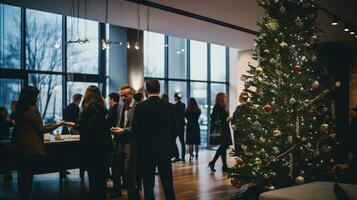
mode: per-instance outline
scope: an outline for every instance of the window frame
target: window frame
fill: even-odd
[[[21,36],[20,40],[21,45],[20,54],[20,69],[6,68],[0,68],[0,78],[9,79],[14,79],[21,80],[21,87],[28,85],[29,81],[29,74],[36,74],[61,75],[62,79],[62,108],[64,108],[68,105],[67,100],[67,82],[93,82],[97,83],[100,88],[103,97],[107,97],[107,80],[109,77],[106,72],[106,53],[108,52],[101,49],[101,40],[106,38],[106,32],[107,32],[105,23],[98,22],[98,74],[76,73],[67,73],[67,47],[66,43],[67,39],[67,16],[60,15],[62,20],[61,24],[62,36],[61,34],[62,49],[61,54],[62,58],[61,63],[61,70],[57,71],[49,71],[26,69],[26,12],[27,8],[19,7],[21,10],[20,14]],[[2,4],[3,5],[9,5],[7,4]]]
[[[211,84],[225,84],[226,88],[226,93],[229,97],[229,47],[225,47],[226,65],[226,71],[225,73],[226,77],[225,81],[211,81],[211,43],[207,43],[207,80],[191,80],[190,75],[191,63],[190,54],[191,48],[190,44],[191,40],[186,38],[186,78],[169,78],[169,62],[168,58],[169,54],[168,55],[169,40],[169,36],[165,34],[164,53],[164,77],[149,77],[145,76],[144,79],[145,81],[151,79],[156,79],[164,82],[165,87],[163,88],[162,92],[168,94],[168,87],[170,81],[175,81],[186,82],[187,87],[186,92],[187,96],[183,98],[185,98],[187,103],[191,93],[191,83],[195,83],[199,82],[203,83],[207,83],[207,102],[208,106],[207,111],[208,116],[207,117],[208,122],[207,127],[207,136],[209,135],[210,125],[210,120],[211,106],[214,105],[214,102],[211,102]],[[207,144],[206,148],[210,149],[215,147],[209,144],[209,137],[207,137]]]

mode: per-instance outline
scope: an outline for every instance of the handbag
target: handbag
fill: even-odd
[[[212,145],[219,145],[221,143],[222,131],[221,124],[221,120],[219,120],[219,117],[217,113],[217,121],[214,122],[215,126],[215,127],[212,132],[211,130],[209,141],[209,143]]]

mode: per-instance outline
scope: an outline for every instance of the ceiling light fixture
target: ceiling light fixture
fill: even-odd
[[[338,21],[336,17],[335,16],[331,24],[333,26],[337,26],[338,25]]]

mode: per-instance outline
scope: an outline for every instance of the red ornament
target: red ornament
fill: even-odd
[[[236,164],[239,165],[243,165],[244,163],[244,161],[240,158],[236,158]]]
[[[264,107],[265,112],[270,112],[272,109],[272,105],[270,104],[266,104]]]
[[[294,68],[294,72],[298,73],[302,71],[302,67],[300,65],[296,65]]]

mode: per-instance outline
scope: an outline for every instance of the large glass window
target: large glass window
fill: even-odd
[[[191,40],[190,43],[190,79],[195,80],[207,80],[207,43]]]
[[[213,107],[215,103],[216,95],[221,92],[226,93],[226,84],[216,83],[211,83],[211,113],[213,108]]]
[[[187,95],[187,83],[184,81],[169,81],[168,89],[169,101],[172,103],[174,103],[174,94],[180,92],[182,96],[182,102],[186,103]]]
[[[7,108],[8,113],[10,113],[10,105],[11,101],[16,100],[18,100],[18,97],[21,90],[21,86],[22,82],[21,80],[11,79],[0,79],[0,106],[3,106]]]
[[[79,93],[77,94],[82,94],[84,96],[86,89],[91,85],[99,86],[98,85],[98,83],[90,82],[67,82],[67,104],[71,103],[73,95]]]
[[[211,43],[210,49],[211,73],[211,81],[218,81],[225,82],[226,80],[226,47],[218,45],[212,44]]]
[[[29,85],[36,87],[40,90],[40,99],[38,105],[39,110],[45,124],[46,123],[53,123],[57,120],[62,119],[62,76],[58,75],[42,74],[29,74]]]
[[[31,70],[54,71],[62,71],[62,40],[61,42],[62,34],[62,16],[55,14],[33,10],[27,9],[26,12],[26,47],[25,45],[26,53],[26,68]]]
[[[207,83],[196,82],[192,82],[191,85],[191,97],[195,98],[201,110],[201,114],[199,120],[200,127],[201,133],[201,145],[203,146],[207,146],[208,138],[208,117],[207,113],[208,108],[207,93]]]
[[[187,66],[186,63],[186,49],[187,51],[186,44],[186,40],[184,39],[169,36],[168,39],[168,59],[169,63],[168,65],[169,71],[168,69],[169,74],[169,78],[185,79],[186,77]]]
[[[164,41],[165,36],[162,34],[151,32],[144,31],[144,76],[147,77],[154,77],[163,78],[165,73],[164,70],[165,66],[164,62],[165,56],[165,48]]]
[[[98,40],[99,26],[98,22],[70,17],[67,17],[67,72],[75,73],[98,74],[99,70],[99,42]],[[87,42],[73,43],[73,42],[79,40],[87,40]]]
[[[0,68],[15,68],[19,69],[21,66],[21,9],[18,7],[16,7],[0,4]]]

